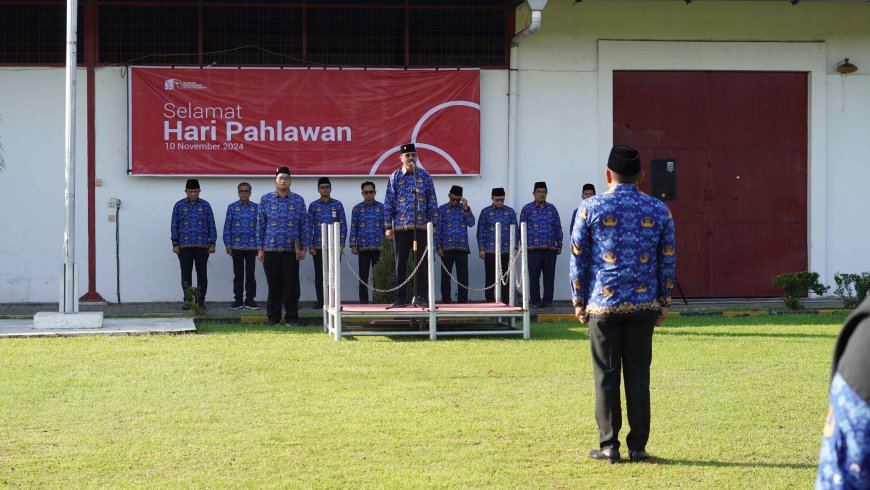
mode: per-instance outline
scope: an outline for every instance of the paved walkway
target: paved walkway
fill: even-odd
[[[670,311],[681,314],[701,314],[709,312],[745,311],[766,312],[785,308],[780,298],[725,298],[723,299],[689,299],[685,305],[681,299],[676,299]],[[80,311],[86,312],[103,312],[106,318],[119,317],[192,317],[192,312],[183,310],[181,302],[148,302],[146,303],[123,303],[81,304]],[[208,313],[202,317],[197,317],[197,322],[206,319],[246,318],[252,320],[259,318],[265,319],[265,302],[260,303],[261,310],[234,310],[229,308],[231,302],[206,302]],[[58,311],[58,303],[0,303],[0,318],[31,318],[35,313],[45,311]],[[806,298],[802,300],[805,310],[810,312],[842,308],[841,302],[832,296],[823,298]],[[532,315],[568,314],[573,312],[569,301],[556,301],[553,308],[532,310]],[[301,302],[300,313],[318,319],[320,310],[314,310],[312,302]]]

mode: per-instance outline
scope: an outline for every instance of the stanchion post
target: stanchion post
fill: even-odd
[[[516,303],[516,290],[515,286],[516,266],[515,260],[509,271],[509,304],[512,308]],[[509,228],[509,257],[513,257],[516,246],[516,242],[515,238],[516,232],[516,224],[511,224]],[[516,319],[515,317],[511,317],[511,327],[514,328]]]
[[[520,226],[521,234],[521,264],[522,284],[523,324],[523,339],[530,339],[530,324],[529,301],[529,275],[527,259],[528,248],[527,237],[527,223],[523,222]]]
[[[332,234],[333,243],[332,260],[335,273],[333,277],[334,300],[335,328],[335,340],[340,342],[342,334],[341,301],[341,280],[340,267],[341,246],[340,223],[334,223]]]
[[[329,252],[329,228],[327,224],[321,223],[321,243],[322,247],[321,251],[322,271],[322,288],[325,300],[323,306],[323,321],[324,333],[328,332],[329,316],[329,308],[332,304],[332,295],[329,283],[329,269],[331,262],[331,255]]]
[[[495,272],[494,276],[495,282],[494,292],[495,302],[497,303],[501,302],[501,266],[502,268],[501,260],[501,233],[502,225],[500,222],[496,222],[495,227]]]
[[[434,262],[433,246],[434,234],[434,225],[430,221],[427,225],[427,265],[428,275],[427,279],[428,287],[429,323],[430,340],[437,340],[437,326],[435,301]]]

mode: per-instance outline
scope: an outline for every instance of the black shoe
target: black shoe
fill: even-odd
[[[285,320],[284,325],[290,327],[297,327],[300,325],[299,324],[298,320]]]
[[[630,461],[635,462],[646,461],[650,459],[649,454],[644,450],[639,451],[629,451]]]
[[[235,300],[230,307],[230,309],[243,309],[244,307],[244,305],[242,301],[240,300]]]
[[[258,310],[259,308],[258,304],[252,299],[249,299],[245,301],[244,306],[245,308],[254,310]]]
[[[277,326],[279,323],[279,321],[269,320],[267,323],[267,325],[272,326]]]
[[[412,301],[412,305],[419,307],[425,308],[429,306],[428,299],[427,299],[421,296],[419,296]]]
[[[394,308],[398,308],[406,306],[407,304],[404,299],[396,299],[391,305],[387,307],[387,309]]]
[[[553,308],[552,303],[542,303],[540,307],[542,309],[551,309]]]
[[[620,461],[620,455],[617,449],[608,448],[607,449],[595,450],[591,450],[589,454],[590,459],[604,461],[608,461],[612,464]]]
[[[444,304],[451,304],[452,302],[452,300],[448,298],[449,299],[442,299],[441,303]]]

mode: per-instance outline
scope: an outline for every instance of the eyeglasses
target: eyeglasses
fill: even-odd
[[[238,193],[243,194],[241,193],[247,194],[251,193],[251,189],[245,190],[240,189],[239,191],[238,189]]]
[[[416,157],[418,153],[414,152],[409,152],[407,153],[403,153],[402,156],[406,158]]]
[[[331,185],[329,184],[325,184],[323,185],[319,185],[318,188],[322,189],[326,189],[331,188]]]
[[[376,191],[372,190],[370,191],[362,191],[362,194],[367,195],[371,195],[375,194]]]

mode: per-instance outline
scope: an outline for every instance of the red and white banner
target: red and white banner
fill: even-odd
[[[444,71],[424,70],[298,69],[132,68],[129,73],[129,171],[139,175],[273,175],[276,167],[287,165],[294,175],[389,175],[399,164],[398,152],[400,144],[415,142],[421,165],[435,175],[475,175],[480,173],[480,74],[478,70]]]

